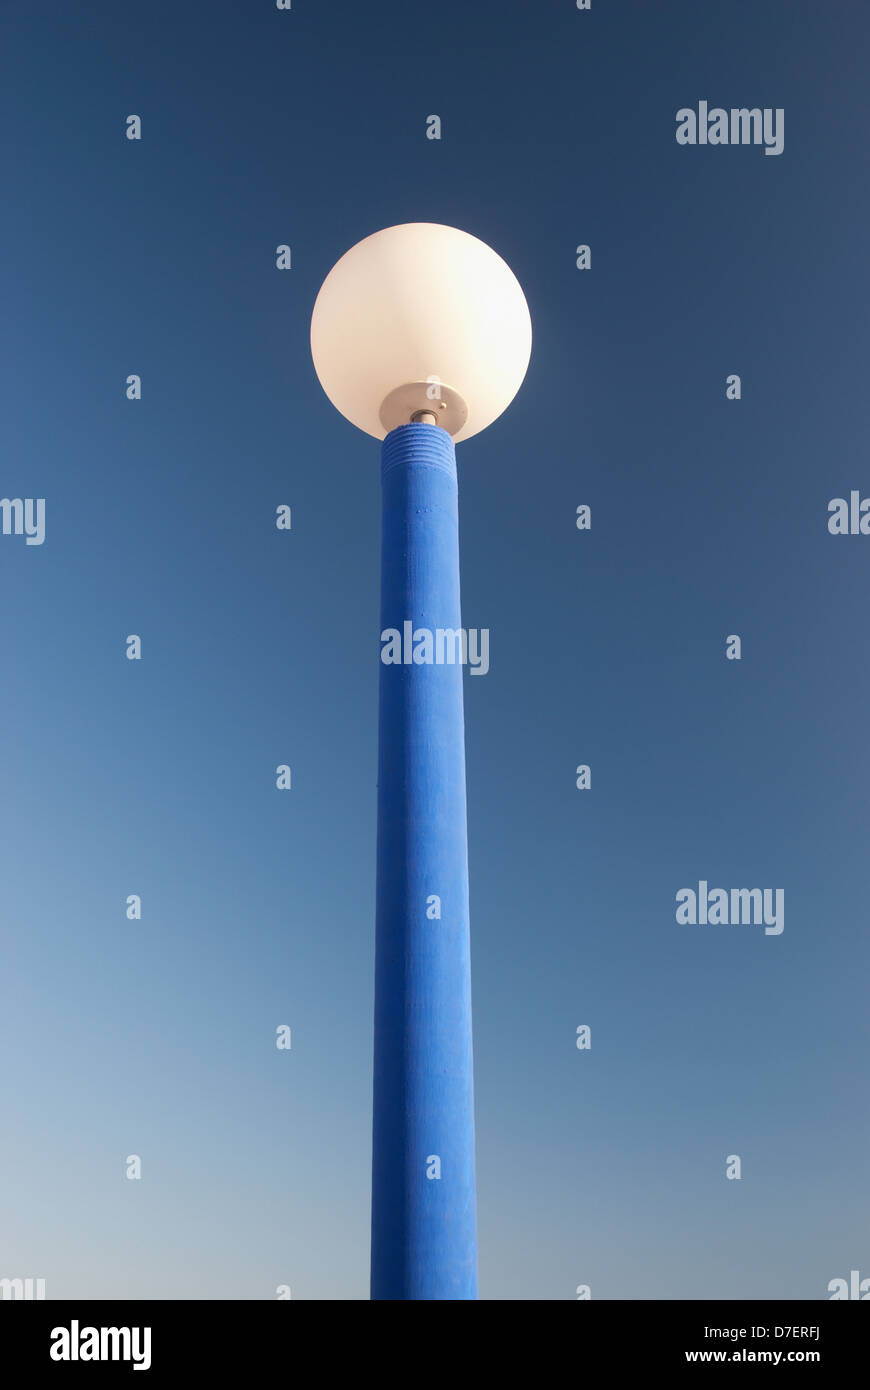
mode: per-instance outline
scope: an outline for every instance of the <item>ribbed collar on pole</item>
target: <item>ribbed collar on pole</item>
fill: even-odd
[[[382,476],[398,465],[427,466],[438,467],[455,477],[456,471],[455,448],[452,437],[438,426],[425,423],[409,423],[393,430],[385,438],[382,445]]]

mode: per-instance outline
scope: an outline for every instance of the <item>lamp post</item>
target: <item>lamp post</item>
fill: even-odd
[[[531,353],[531,322],[522,289],[508,266],[483,242],[457,228],[414,222],[384,229],[356,244],[335,264],[319,291],[311,321],[311,349],[318,378],[331,401],[352,423],[382,442],[382,544],[371,1284],[372,1299],[413,1300],[477,1298],[477,1250],[462,659],[466,650],[460,610],[457,477],[454,442],[473,436],[500,415],[520,388]]]

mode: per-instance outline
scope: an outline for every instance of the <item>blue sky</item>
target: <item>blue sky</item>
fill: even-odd
[[[458,448],[465,625],[490,628],[490,672],[465,681],[482,1298],[643,1298],[824,1298],[830,1279],[870,1269],[867,1180],[867,592],[870,538],[827,533],[829,499],[868,495],[866,79],[870,26],[863,4],[636,2],[501,4],[227,4],[196,6],[16,8],[4,16],[3,126],[12,133],[5,156],[2,496],[47,499],[44,545],[0,535],[3,612],[0,1014],[5,1052],[0,1139],[0,1277],[45,1277],[48,1297],[274,1298],[367,1298],[378,642],[379,446],[339,417],[317,384],[308,349],[309,316],[320,283],[343,251],[376,229],[405,221],[441,221],[480,236],[508,261],[525,289],[535,333],[527,381],[505,416]],[[784,888],[785,928],[677,926],[675,893],[704,879],[712,886]],[[785,148],[678,146],[675,114],[699,103],[784,109]],[[293,766],[292,792],[274,788],[279,763]],[[142,141],[124,138],[128,114],[142,116]],[[124,398],[128,374],[142,376],[142,401]],[[126,1155],[142,1156],[142,1180],[125,1179]],[[424,138],[429,113],[442,116],[441,142]],[[292,1026],[292,1050],[275,1050],[277,1025]],[[125,659],[129,633],[142,636],[143,660]],[[575,789],[577,764],[591,765],[592,790]],[[741,635],[742,660],[725,660],[727,635]],[[292,531],[273,526],[279,504],[292,506]],[[577,505],[592,506],[592,530],[575,529]],[[130,893],[142,895],[142,921],[125,919]],[[292,246],[293,270],[274,268],[281,243]],[[725,1180],[727,1155],[741,1155],[741,1180]],[[741,401],[724,398],[730,372],[742,379]],[[592,1026],[591,1051],[574,1046],[579,1024]],[[579,243],[591,246],[591,270],[574,266]]]

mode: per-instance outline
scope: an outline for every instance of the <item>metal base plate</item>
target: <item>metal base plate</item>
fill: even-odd
[[[442,383],[437,386],[425,381],[404,384],[390,392],[381,405],[379,415],[382,424],[387,432],[410,422],[412,416],[416,411],[429,410],[435,414],[439,426],[452,436],[456,435],[466,422],[468,413],[466,402],[454,389]]]

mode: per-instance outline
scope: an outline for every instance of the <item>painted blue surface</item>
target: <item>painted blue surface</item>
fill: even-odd
[[[412,662],[380,665],[380,684],[371,1298],[375,1299],[476,1299],[477,1267],[467,851],[462,665]],[[414,631],[461,628],[456,463],[452,438],[439,427],[411,423],[389,433],[382,447],[382,567],[381,632],[412,622]],[[431,915],[434,897],[440,899],[440,919]]]

